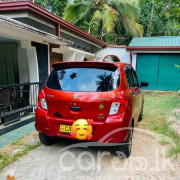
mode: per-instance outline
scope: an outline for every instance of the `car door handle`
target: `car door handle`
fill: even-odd
[[[71,105],[70,110],[75,111],[79,111],[80,113],[81,109],[81,108],[76,106],[72,106]]]
[[[130,93],[131,91],[131,95],[135,96],[135,92],[131,90]]]

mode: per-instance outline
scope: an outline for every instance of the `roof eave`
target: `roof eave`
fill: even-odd
[[[125,48],[127,49],[125,50],[132,51],[180,51],[180,46],[153,46],[149,47],[141,46],[130,46]]]
[[[107,45],[107,47],[114,48],[126,48],[128,46],[124,45]]]
[[[16,20],[9,18],[5,17],[7,16],[0,15],[0,22],[1,26],[0,27],[6,29],[7,27],[7,31],[6,32],[11,29],[14,28],[13,30],[15,31],[16,29],[16,33],[19,33],[19,37],[22,38],[23,35],[21,35],[21,31],[26,32],[26,34],[31,35],[31,37],[35,36],[33,37],[39,38],[44,41],[46,41],[51,44],[62,45],[66,46],[70,46],[73,45],[73,42],[69,41],[57,36],[51,34],[35,28],[26,24],[20,22]]]

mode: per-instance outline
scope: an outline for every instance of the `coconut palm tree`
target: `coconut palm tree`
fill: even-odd
[[[143,27],[139,24],[137,22],[138,19],[140,14],[140,9],[138,5],[139,4],[139,0],[76,0],[72,3],[67,5],[67,6],[65,10],[64,19],[73,24],[80,27],[89,32],[89,33],[94,35],[93,32],[99,34],[99,36],[102,40],[103,35],[110,32],[113,32],[115,26],[117,22],[121,22],[123,25],[127,33],[133,36],[142,36],[143,34]]]

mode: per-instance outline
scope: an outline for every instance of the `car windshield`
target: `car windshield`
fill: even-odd
[[[113,90],[118,88],[120,84],[120,75],[119,68],[113,67],[115,68],[108,68],[90,67],[92,68],[86,67],[69,67],[67,68],[54,68],[46,84],[48,88],[58,90],[66,91],[83,92],[104,92]]]

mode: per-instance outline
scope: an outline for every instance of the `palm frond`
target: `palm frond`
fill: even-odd
[[[128,17],[125,17],[122,22],[126,31],[126,32],[132,36],[137,36],[142,37],[143,35],[144,30],[143,32],[143,26],[139,24],[135,21],[132,19]]]
[[[104,13],[104,18],[103,16],[104,22],[104,28],[106,31],[106,32],[110,33],[109,32],[113,31],[114,27],[118,17],[119,13],[115,10],[106,4],[104,4],[104,9],[103,7]]]
[[[135,23],[137,29],[139,33],[139,36],[142,37],[144,33],[144,29],[142,25],[138,23]]]
[[[84,17],[86,11],[88,11],[90,6],[91,1],[86,1],[88,2],[82,2],[70,4],[68,4],[65,10],[64,19],[69,22],[73,24],[77,22],[77,18],[79,20],[83,17]]]
[[[110,38],[111,39],[116,36],[112,35],[111,34],[116,31],[113,30],[118,27],[117,24],[121,24],[122,28],[126,30],[127,34],[131,35],[132,36],[142,36],[143,34],[143,27],[138,22],[140,15],[140,7],[142,7],[144,0],[101,0],[97,1],[93,0],[76,0],[72,3],[67,5],[65,12],[64,19],[88,32],[98,38],[106,38],[103,36],[104,32],[107,36],[108,33]],[[123,29],[121,28],[122,29],[118,31],[120,32]]]
[[[140,14],[140,10],[138,0],[131,0],[132,2],[124,0],[121,1],[115,0],[113,2],[114,7],[113,5],[114,10],[115,9],[119,12],[120,16],[121,17],[125,17],[127,16],[133,19],[138,19],[138,18]]]
[[[112,0],[113,4],[113,8],[116,9],[119,13],[119,19],[122,23],[127,33],[131,35],[132,36],[143,36],[143,29],[142,25],[139,24],[138,21],[140,14],[140,6],[139,8],[140,2],[142,0],[120,0],[122,1],[116,0]]]
[[[99,21],[102,20],[102,13],[98,10],[96,10],[89,24],[89,28],[88,33],[91,33],[91,29],[93,24],[95,21]]]

